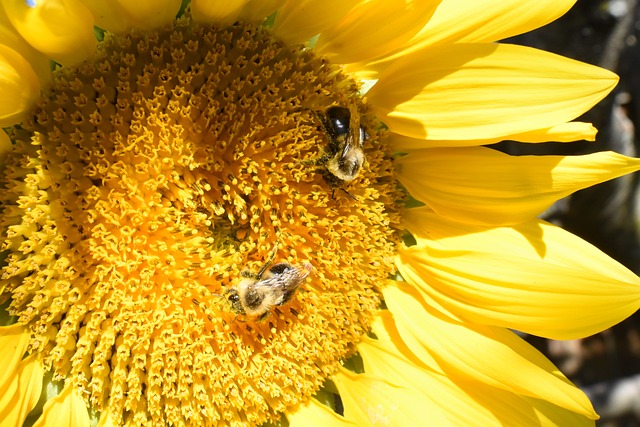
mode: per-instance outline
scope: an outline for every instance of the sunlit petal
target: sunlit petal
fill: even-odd
[[[557,200],[579,190],[640,169],[640,160],[628,157],[612,152],[602,152],[581,156],[512,156],[484,147],[467,147],[463,148],[438,148],[415,151],[396,160],[397,177],[412,196],[428,205],[441,216],[470,224],[501,225],[515,224],[527,221],[539,215]]]
[[[316,35],[325,29],[333,25],[359,2],[359,0],[328,0],[324,1],[310,0],[288,0],[277,13],[273,28],[274,34],[280,38],[290,43],[302,43],[311,37]]]
[[[438,2],[433,0],[371,0],[361,3],[345,15],[333,26],[322,31],[314,49],[320,54],[326,55],[339,63],[353,63],[380,56],[400,47],[420,31],[436,8]]]
[[[93,31],[94,18],[89,9],[78,0],[41,0],[27,3],[23,0],[7,0],[3,4],[8,17],[12,24],[22,37],[36,49],[58,62],[67,65],[74,65],[92,56],[98,44]]]
[[[349,421],[332,411],[331,409],[312,398],[306,405],[301,405],[298,410],[291,414],[287,414],[287,418],[290,427],[324,426],[331,427],[352,427],[357,425]]]
[[[493,0],[482,0],[471,2],[460,0],[442,0],[432,17],[416,39],[422,43],[432,46],[445,43],[473,42],[477,43],[497,41],[527,32],[543,26],[557,19],[563,15],[575,4],[576,0],[508,0],[497,2]]]
[[[479,140],[437,140],[413,138],[406,136],[393,133],[389,134],[389,142],[395,151],[404,152],[412,151],[427,148],[452,147],[480,146],[496,143],[504,140],[533,143],[546,142],[572,142],[581,140],[594,141],[597,131],[591,123],[577,122],[568,122],[551,128],[532,131],[524,133],[489,139]]]
[[[424,303],[415,289],[400,283],[396,286],[388,286],[383,289],[386,304],[394,315],[399,332],[403,337],[411,335],[421,345],[422,349],[431,353],[449,374],[476,381],[514,393],[546,400],[560,406],[592,418],[597,418],[586,395],[573,385],[539,352],[513,333],[503,328],[467,324],[447,319]]]
[[[528,47],[492,44],[459,44],[418,51],[397,61],[382,74],[379,80],[367,93],[374,111],[393,132],[416,138],[451,140],[472,140],[498,138],[553,127],[575,119],[603,98],[617,84],[617,76],[606,70]]]
[[[111,414],[108,410],[106,411],[105,411],[100,414],[100,418],[96,426],[97,427],[118,427]]]
[[[34,427],[64,426],[67,427],[90,427],[91,423],[86,405],[80,396],[78,390],[70,384],[66,384],[60,394],[47,401],[44,406],[42,414],[34,424]]]
[[[3,366],[0,370],[0,390],[5,390],[10,382],[15,378],[17,367],[27,348],[30,336],[28,329],[25,326],[18,324],[0,327],[0,348],[9,350],[0,352],[0,366]]]
[[[558,407],[549,402],[542,400],[525,397],[522,397],[524,401],[531,405],[534,410],[540,426],[558,427],[559,426],[584,427],[595,427],[595,420],[576,413],[564,410],[558,410]]]
[[[391,316],[382,316],[387,319],[382,323],[378,321],[374,322],[373,331],[379,339],[375,340],[365,338],[358,346],[358,350],[362,357],[366,372],[374,376],[382,376],[396,386],[413,388],[415,396],[430,396],[437,401],[439,412],[443,413],[452,426],[485,426],[516,425],[520,426],[533,425],[550,425],[539,415],[538,402],[542,403],[546,409],[550,406],[543,401],[531,399],[455,375],[441,375],[424,368],[420,361],[414,360],[410,350],[404,348],[402,343],[393,343],[388,336],[397,334]],[[559,418],[577,422],[570,424],[557,425],[585,426],[594,424],[585,417],[554,405],[552,411]],[[471,347],[466,345],[463,340],[447,337],[451,341],[457,341],[459,345],[472,351]],[[430,402],[429,398],[423,397],[423,402]]]
[[[429,414],[429,421],[435,425],[440,426],[455,425],[448,421],[442,409],[441,394],[437,383],[423,385],[426,387],[431,386],[431,393],[427,395],[404,385],[395,385],[382,377],[366,374],[357,374],[341,369],[332,378],[338,388],[344,407],[344,417],[359,426],[383,425],[412,426],[418,426],[424,420],[425,414]],[[389,375],[385,373],[385,378]],[[437,401],[433,398],[437,396]]]
[[[411,40],[407,43],[407,47],[394,52],[369,64],[360,64],[361,68],[380,71],[401,57],[424,48],[429,48],[448,43],[491,42],[504,39],[533,30],[557,19],[572,7],[576,0],[544,0],[540,1],[530,0],[523,1],[517,0],[510,0],[499,2],[492,0],[484,0],[469,2],[462,0],[442,0],[430,20],[420,32]]]
[[[566,231],[540,220],[535,220],[513,227],[485,227],[449,222],[423,208],[407,210],[404,214],[409,230],[417,237],[418,245],[400,250],[398,261],[399,270],[405,279],[419,288],[423,294],[468,320],[480,324],[496,325],[554,339],[572,339],[591,335],[619,322],[637,310],[640,305],[640,279],[627,269],[588,243]]]
[[[35,353],[20,362],[13,383],[7,387],[2,389],[3,393],[0,393],[0,419],[3,427],[22,427],[27,414],[33,409],[39,400],[42,387],[42,378],[44,370]]]

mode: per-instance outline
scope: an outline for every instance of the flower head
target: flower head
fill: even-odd
[[[58,391],[32,414],[43,425],[65,414],[78,425],[89,421],[89,407],[101,425],[258,425],[285,416],[291,425],[326,422],[343,425],[416,425],[426,412],[435,424],[518,424],[588,422],[596,416],[587,398],[546,360],[508,329],[567,339],[598,332],[632,313],[638,307],[638,278],[585,242],[534,217],[558,199],[587,186],[640,169],[640,161],[609,152],[577,157],[512,157],[481,146],[504,139],[531,141],[594,139],[592,126],[571,121],[608,93],[617,80],[610,72],[524,47],[485,43],[541,25],[565,11],[538,6],[523,16],[514,2],[503,6],[515,19],[499,21],[500,11],[458,11],[454,2],[364,2],[193,2],[185,12],[170,0],[160,15],[144,1],[132,6],[53,0],[35,4],[10,3],[3,7],[2,66],[10,72],[0,86],[2,94],[21,93],[0,115],[7,129],[0,196],[2,249],[7,251],[0,288],[13,324],[0,329],[10,368],[0,381],[20,391],[0,412],[20,425],[37,403],[43,371],[51,372]],[[51,76],[39,67],[44,57],[58,62]],[[57,39],[29,30],[43,23]],[[97,45],[90,31],[93,18],[100,29]],[[403,208],[409,197],[425,206]]]

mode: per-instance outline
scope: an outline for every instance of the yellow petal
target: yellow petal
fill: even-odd
[[[576,0],[502,0],[498,2],[494,0],[479,0],[472,2],[461,0],[443,0],[439,4],[434,14],[417,39],[421,42],[431,46],[444,43],[475,42],[492,42],[528,32],[541,27],[557,19],[563,15],[572,7]]]
[[[484,147],[463,147],[459,148],[438,148],[415,151],[396,160],[397,177],[412,196],[428,205],[441,216],[461,222],[486,225],[507,225],[525,222],[537,216],[559,199],[579,190],[640,169],[640,159],[631,158],[612,152],[602,152],[581,156],[512,156]]]
[[[380,377],[367,374],[355,374],[341,368],[332,378],[338,388],[343,404],[345,418],[352,421],[359,426],[417,426],[422,425],[426,414],[428,414],[431,425],[438,426],[454,425],[449,422],[440,407],[441,402],[436,402],[431,398],[409,387],[395,385]],[[435,388],[433,392],[437,393],[439,389]]]
[[[302,43],[333,25],[342,17],[348,13],[361,0],[327,0],[323,1],[311,0],[288,0],[278,11],[273,27],[273,31],[276,36],[289,43]]]
[[[314,49],[320,54],[328,56],[335,62],[342,63],[351,63],[365,60],[383,55],[402,46],[410,39],[417,34],[428,21],[438,3],[432,0],[371,0],[361,3],[343,16],[335,25],[322,31]]]
[[[329,427],[355,427],[356,425],[336,413],[326,406],[314,399],[310,399],[308,403],[300,406],[296,412],[291,414],[287,414],[287,418],[289,422],[290,427],[324,426]]]
[[[146,29],[154,29],[170,23],[174,20],[181,6],[181,0],[120,0],[120,5],[129,19],[136,27]]]
[[[97,427],[119,427],[115,422],[109,410],[106,410],[102,412],[101,411],[99,420],[96,426]]]
[[[30,64],[20,55],[12,49],[4,45],[0,45],[0,95],[3,99],[0,103],[0,126],[4,127],[14,125],[23,119],[33,106],[40,93],[40,83]]]
[[[62,426],[69,427],[90,427],[91,423],[86,405],[80,396],[78,390],[69,383],[67,383],[60,394],[47,401],[44,406],[42,414],[32,427]]]
[[[574,339],[594,334],[619,322],[640,308],[640,279],[626,268],[583,240],[566,231],[540,220],[535,220],[513,227],[483,227],[450,222],[424,208],[404,211],[404,223],[416,238],[419,244],[400,250],[397,265],[404,279],[418,287],[426,298],[432,299],[468,321],[504,327],[554,339]]]
[[[280,8],[285,2],[285,0],[249,0],[240,11],[239,16],[242,21],[249,22],[255,22],[260,23],[267,17]]]
[[[5,162],[5,157],[8,153],[12,151],[12,144],[10,139],[8,135],[4,131],[0,129],[0,168],[4,166]],[[0,284],[0,293],[2,293],[4,286]]]
[[[442,0],[431,18],[418,35],[408,42],[408,46],[372,64],[361,65],[365,68],[383,69],[394,61],[403,56],[421,49],[450,43],[473,42],[477,43],[498,41],[539,28],[567,13],[576,0],[549,0],[535,1],[509,0],[498,2],[494,0],[482,0],[470,2],[463,0]]]
[[[27,60],[38,77],[41,85],[47,84],[51,79],[51,70],[49,58],[44,55],[35,49],[22,38],[13,27],[5,13],[3,8],[0,6],[0,37],[1,43],[17,52],[26,60]]]
[[[89,9],[77,0],[41,0],[32,3],[21,0],[7,0],[3,4],[8,17],[14,27],[26,41],[36,49],[63,65],[74,65],[90,57],[95,51],[97,44],[93,30],[94,19]]]
[[[191,10],[194,21],[198,22],[218,24],[221,23],[231,23],[235,21],[239,15],[242,8],[246,5],[249,0],[228,0],[222,1],[200,0],[191,0]]]
[[[375,377],[384,378],[390,383],[396,386],[413,390],[412,395],[423,396],[421,403],[434,401],[438,406],[438,410],[448,421],[447,425],[460,426],[532,426],[551,425],[544,422],[545,417],[541,417],[537,408],[541,403],[545,410],[551,406],[544,402],[528,398],[454,375],[440,375],[422,367],[419,361],[414,361],[406,350],[397,347],[389,340],[387,335],[396,334],[393,323],[385,322],[383,327],[380,322],[374,322],[373,332],[381,339],[376,340],[365,338],[358,346],[358,350],[362,357],[366,372]],[[586,418],[554,405],[552,412],[559,418],[570,422],[557,425],[570,426],[590,425]],[[439,426],[443,424],[429,422],[428,425]],[[421,423],[410,425],[425,425]]]
[[[124,9],[120,3],[116,1],[92,0],[83,0],[83,4],[90,10],[94,18],[96,26],[105,30],[116,33],[122,33],[134,26],[133,22],[129,21],[128,16],[124,13]]]
[[[41,393],[44,370],[41,363],[37,359],[35,353],[22,361],[18,367],[17,375],[14,379],[14,384],[2,389],[4,391],[0,395],[0,420],[3,420],[2,427],[21,427],[27,415],[37,404]]]
[[[606,70],[546,52],[526,47],[502,44],[460,44],[444,46],[416,52],[397,61],[387,68],[367,94],[375,113],[393,132],[416,138],[451,140],[471,140],[497,138],[553,127],[575,119],[603,98],[615,85],[618,79],[616,75]]]
[[[536,425],[554,427],[562,426],[581,427],[595,427],[595,420],[587,418],[573,412],[558,410],[558,407],[548,402],[540,400],[524,397],[525,402],[529,403],[535,411],[536,416],[539,421]]]
[[[174,20],[180,8],[181,4],[181,0],[138,0],[134,1],[124,0],[109,1],[99,0],[83,0],[83,2],[91,11],[94,17],[97,26],[112,32],[123,32],[133,27],[148,29],[158,28],[164,25],[168,24]]]
[[[0,354],[0,366],[3,366],[0,370],[0,390],[5,390],[10,382],[15,379],[17,367],[25,352],[30,339],[30,335],[28,330],[25,326],[18,324],[0,327]]]
[[[419,343],[419,350],[426,351],[432,354],[447,373],[483,383],[509,392],[545,400],[567,409],[595,419],[596,415],[588,399],[581,390],[574,386],[539,352],[512,332],[502,328],[455,322],[447,319],[424,303],[416,290],[399,282],[396,286],[383,287],[385,302],[394,316],[399,333],[402,337],[411,336],[413,340],[405,341],[410,348],[415,349],[410,343]]]
[[[391,133],[388,140],[395,151],[402,152],[407,152],[427,148],[452,147],[479,146],[491,144],[506,140],[530,143],[551,142],[572,142],[581,140],[594,141],[597,131],[591,123],[577,122],[568,122],[551,128],[543,129],[496,138],[480,140],[438,140],[411,138],[407,136]]]

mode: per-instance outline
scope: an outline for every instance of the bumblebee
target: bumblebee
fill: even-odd
[[[331,106],[319,116],[329,140],[328,152],[318,163],[326,167],[325,179],[331,187],[338,187],[355,179],[362,168],[365,161],[363,146],[367,136],[364,130],[360,125],[360,117],[358,111],[354,108],[348,108],[340,106]]]
[[[283,305],[290,301],[298,288],[314,268],[308,263],[298,266],[283,262],[277,263],[271,266],[275,253],[256,275],[246,270],[242,272],[243,279],[226,292],[226,297],[231,306],[232,311],[238,314],[262,317],[267,316],[273,307]]]

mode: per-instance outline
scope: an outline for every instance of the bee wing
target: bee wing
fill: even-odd
[[[254,287],[264,289],[265,293],[269,293],[274,296],[273,305],[281,305],[287,302],[300,285],[310,273],[312,269],[311,264],[307,263],[305,265],[299,266],[292,266],[279,273],[263,279],[256,283]]]
[[[353,150],[361,148],[363,141],[361,137],[363,132],[361,130],[360,124],[359,115],[356,111],[351,113],[350,117],[350,121],[349,130],[347,135],[345,139],[345,144],[343,148],[342,155],[343,158],[347,156],[347,154]]]

